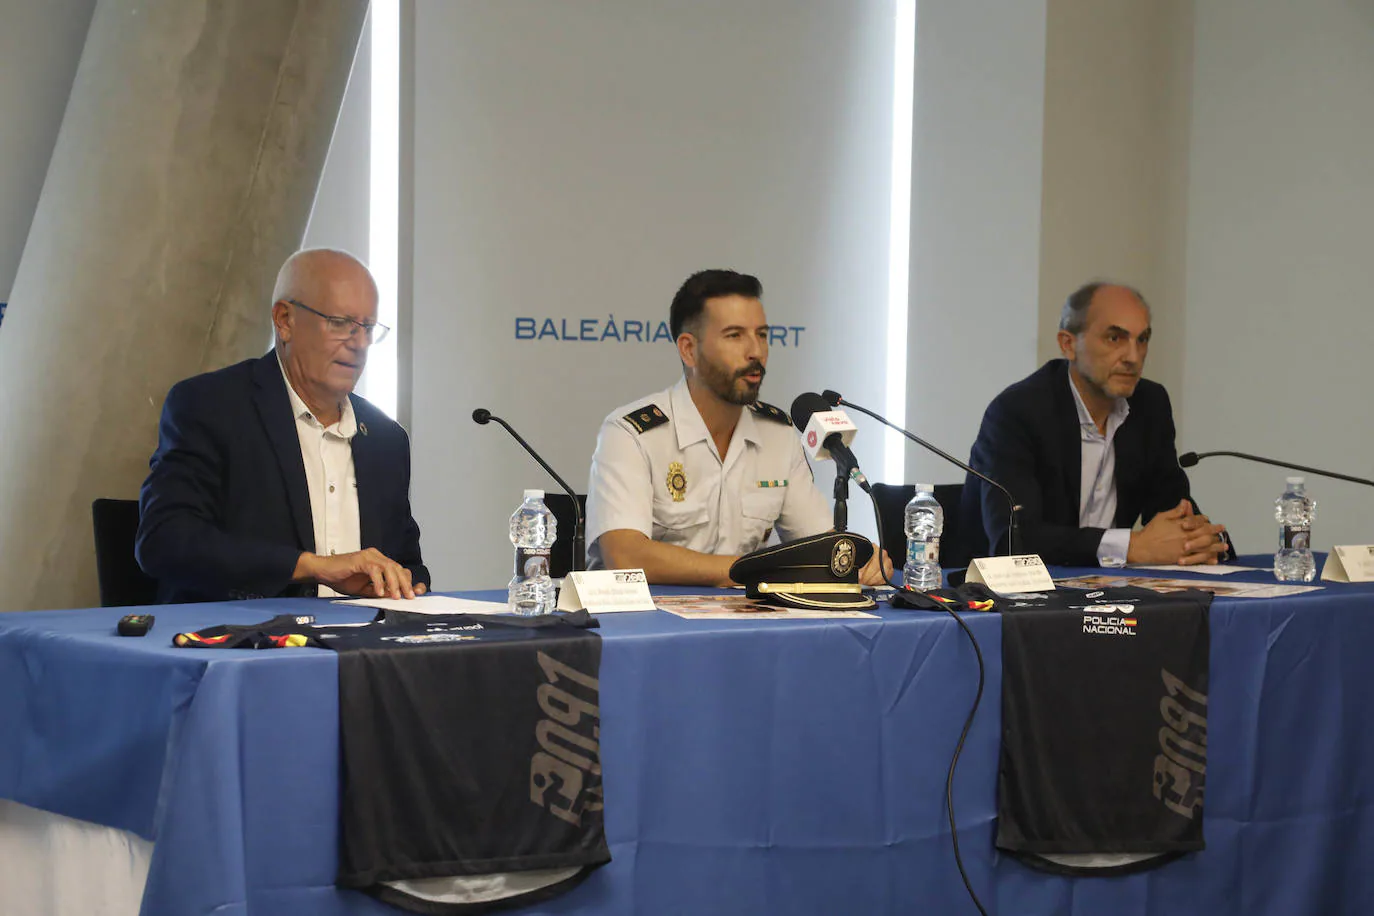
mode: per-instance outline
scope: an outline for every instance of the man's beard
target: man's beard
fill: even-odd
[[[1086,383],[1100,395],[1109,399],[1128,398],[1132,396],[1140,380],[1139,373],[1133,376],[1114,372],[1109,370],[1099,376],[1090,376],[1086,374],[1082,376]]]
[[[754,363],[736,372],[731,372],[716,364],[709,361],[699,361],[698,368],[700,377],[710,391],[725,402],[743,406],[750,405],[757,402],[762,380],[767,372],[761,363]],[[743,377],[754,372],[760,373],[760,380],[757,384],[745,381]]]

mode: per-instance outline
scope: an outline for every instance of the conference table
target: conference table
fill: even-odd
[[[945,806],[945,774],[978,683],[971,642],[948,614],[880,608],[874,620],[688,620],[659,611],[603,615],[601,685],[605,823],[613,860],[566,896],[517,911],[532,914],[871,914],[975,913],[956,867]],[[141,913],[161,914],[396,914],[365,894],[333,887],[338,848],[339,734],[336,654],[309,648],[257,651],[172,648],[172,633],[226,623],[252,623],[283,613],[313,614],[322,622],[365,621],[371,612],[307,598],[161,607],[149,637],[118,638],[113,627],[126,608],[0,613],[0,799],[128,832],[153,842]],[[1321,591],[1274,599],[1217,598],[1212,605],[1204,851],[1134,876],[1069,878],[1033,870],[994,850],[1001,686],[999,614],[965,614],[987,664],[984,698],[962,752],[953,794],[963,866],[990,914],[1333,914],[1374,912],[1374,692],[1374,585],[1319,583]],[[1225,581],[1273,581],[1268,571],[1227,576]]]

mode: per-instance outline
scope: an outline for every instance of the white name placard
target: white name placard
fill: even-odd
[[[572,572],[564,578],[557,608],[564,611],[573,611],[585,609],[594,614],[615,612],[655,610],[655,606],[649,590],[646,576],[642,569],[606,570]]]
[[[1321,578],[1326,581],[1345,582],[1365,582],[1374,581],[1374,545],[1348,545],[1333,547],[1323,567]]]
[[[991,591],[1002,594],[1049,591],[1054,589],[1054,583],[1045,565],[1039,556],[1034,554],[1005,557],[989,557],[974,559],[968,568],[965,581],[985,584]]]

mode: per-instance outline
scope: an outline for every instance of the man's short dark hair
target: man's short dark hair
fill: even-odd
[[[1119,286],[1131,292],[1148,311],[1150,307],[1148,302],[1138,290],[1126,284],[1113,281],[1102,280],[1087,283],[1070,294],[1062,309],[1058,330],[1066,331],[1077,337],[1085,330],[1087,322],[1087,313],[1092,300],[1097,291],[1106,286]]]
[[[678,290],[671,304],[669,321],[671,333],[675,342],[686,327],[693,324],[700,316],[708,299],[735,295],[761,300],[762,290],[760,281],[752,276],[725,269],[711,269],[698,272],[689,277]]]

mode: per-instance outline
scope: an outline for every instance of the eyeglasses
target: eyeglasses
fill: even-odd
[[[330,338],[339,340],[350,339],[359,328],[370,345],[379,343],[386,338],[390,328],[386,325],[375,322],[365,323],[346,316],[328,315],[310,307],[297,300],[285,299],[286,303],[303,309],[324,319],[327,333]]]

